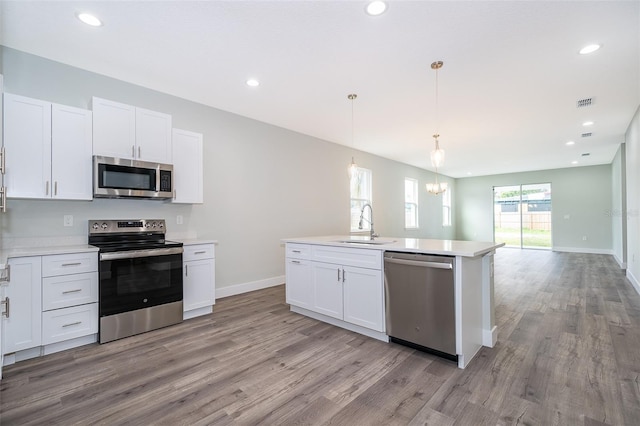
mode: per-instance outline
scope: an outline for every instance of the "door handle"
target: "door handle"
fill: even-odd
[[[4,174],[6,169],[5,153],[5,149],[4,145],[1,149],[0,147],[0,174]]]
[[[2,186],[1,188],[0,186],[0,212],[5,213],[6,213],[6,187]]]
[[[5,299],[1,301],[0,300],[0,305],[4,305],[5,307],[5,309],[3,313],[1,314],[8,318],[10,317],[10,299],[9,297],[5,297]]]

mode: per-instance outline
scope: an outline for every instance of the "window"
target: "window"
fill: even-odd
[[[405,229],[418,229],[419,225],[418,220],[418,181],[410,178],[405,178]]]
[[[364,210],[363,220],[360,221],[362,211],[365,204],[371,204],[372,194],[372,175],[370,170],[358,167],[350,182],[350,224],[351,232],[366,231],[370,231],[371,209]]]
[[[451,192],[452,190],[450,186],[442,195],[443,226],[447,227],[452,225],[451,210]]]

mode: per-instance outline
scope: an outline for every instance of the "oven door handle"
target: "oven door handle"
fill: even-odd
[[[176,247],[174,248],[153,249],[145,250],[137,250],[117,252],[109,252],[100,254],[100,261],[117,260],[122,259],[139,258],[157,256],[177,254],[183,253],[183,247]]]

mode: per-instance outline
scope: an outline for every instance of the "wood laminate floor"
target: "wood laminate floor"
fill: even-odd
[[[0,425],[54,424],[165,425],[284,425],[307,424],[358,425],[640,425],[640,298],[611,256],[500,249],[496,257],[496,320],[500,331],[496,348],[483,348],[466,370],[458,370],[453,363],[402,346],[381,342],[289,312],[282,286],[218,300],[213,314],[160,330],[102,345],[91,345],[7,366],[0,384]]]

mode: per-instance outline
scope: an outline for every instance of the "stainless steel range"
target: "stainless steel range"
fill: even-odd
[[[181,322],[183,317],[182,243],[165,240],[166,221],[155,219],[139,219],[137,220],[89,220],[88,243],[99,248],[99,342],[103,343],[171,325]]]

